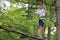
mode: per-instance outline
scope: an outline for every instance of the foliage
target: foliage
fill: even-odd
[[[0,25],[3,25],[7,27],[10,26],[12,28],[17,28],[17,32],[18,31],[31,35],[38,35],[38,27],[39,29],[38,24],[38,16],[34,15],[32,11],[37,9],[31,9],[31,10],[27,12],[28,15],[27,16],[23,16],[23,14],[27,14],[26,13],[26,8],[21,8],[11,7],[10,10],[4,13],[1,12],[0,14],[4,14],[0,16]],[[45,20],[46,28],[48,28],[48,26],[53,27],[54,27],[55,23],[54,25],[54,21],[56,18],[55,9],[54,11],[55,7],[56,6],[51,6],[54,2],[54,0],[46,0],[46,3],[50,5],[46,5],[46,6],[48,13],[46,17],[46,18],[50,18],[47,20]],[[27,38],[23,38],[25,39],[20,38],[20,35],[14,33],[3,31],[5,30],[0,29],[0,40],[30,40],[28,39],[32,40],[34,39]],[[33,5],[34,6],[32,3],[36,2],[36,0],[31,1],[33,0],[23,0],[24,1],[22,3],[26,2],[31,3],[28,5]],[[20,0],[11,0],[11,3],[18,3],[16,4],[20,3]],[[53,39],[51,38],[51,40],[55,40]],[[50,21],[50,19],[51,19],[51,20]],[[54,35],[53,36],[54,38]]]

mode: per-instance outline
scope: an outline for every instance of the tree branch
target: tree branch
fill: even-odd
[[[24,33],[16,31],[16,29],[12,29],[8,27],[2,26],[0,26],[0,28],[4,30],[9,32],[13,32],[19,34],[20,34],[24,37],[27,37],[39,40],[43,40],[34,36],[28,35]]]

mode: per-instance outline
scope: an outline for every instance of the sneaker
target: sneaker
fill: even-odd
[[[47,40],[47,37],[44,37],[43,40]]]
[[[42,37],[38,36],[36,37],[39,39],[44,39]]]

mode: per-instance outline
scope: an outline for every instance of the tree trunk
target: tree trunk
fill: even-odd
[[[50,40],[50,35],[51,29],[49,25],[48,30],[48,40]]]
[[[57,24],[57,40],[60,40],[60,0],[56,0],[56,12]]]

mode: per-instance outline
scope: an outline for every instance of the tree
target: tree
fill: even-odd
[[[60,40],[60,3],[59,5],[60,1],[60,0],[56,0],[56,12],[57,24],[57,40]]]
[[[12,29],[12,28],[16,28],[18,32],[20,33],[20,32],[26,33],[27,35],[34,35],[37,36],[38,34],[37,30],[38,30],[38,21],[37,20],[38,20],[38,16],[33,15],[33,12],[32,11],[35,11],[38,8],[38,5],[37,5],[38,3],[37,2],[41,1],[41,0],[33,0],[33,1],[32,0],[10,0],[11,1],[11,4],[17,4],[18,6],[19,4],[25,4],[26,3],[29,4],[29,7],[28,7],[29,8],[26,12],[26,8],[25,7],[22,7],[22,8],[13,7],[12,5],[10,6],[10,10],[4,13],[3,13],[4,15],[0,17],[0,25],[2,25],[3,24],[5,26],[5,28],[2,28],[2,29],[8,30],[8,31],[5,31],[0,29],[0,38],[1,40],[35,40],[35,39],[32,39],[30,38],[31,36],[28,37],[23,39],[23,38],[20,37],[22,35],[18,34],[15,33],[16,31],[15,32],[8,32],[9,30],[8,30],[10,28]],[[52,4],[53,4],[54,0],[47,0],[45,1],[47,4],[46,4],[46,8],[48,9],[49,12],[48,13],[48,15],[47,18],[52,18],[52,17],[55,18],[55,14],[53,14],[54,12],[53,12],[54,10],[52,10],[50,11],[50,9],[53,9],[55,7]],[[52,27],[52,25],[54,25],[53,22],[46,20],[46,23],[45,24],[48,24],[46,26],[48,30],[48,26]],[[27,16],[22,16],[22,15],[27,13],[28,15]],[[49,36],[48,37],[51,36],[50,31],[49,31]],[[52,15],[50,15],[51,14],[50,12],[52,11]],[[50,8],[50,5],[52,5]],[[6,26],[8,29],[6,29]],[[28,19],[27,18],[28,17]],[[54,37],[52,36],[52,37]],[[7,37],[9,37],[7,38]],[[23,36],[22,36],[23,37]],[[50,39],[50,38],[49,39]],[[53,40],[54,40],[54,39]]]

